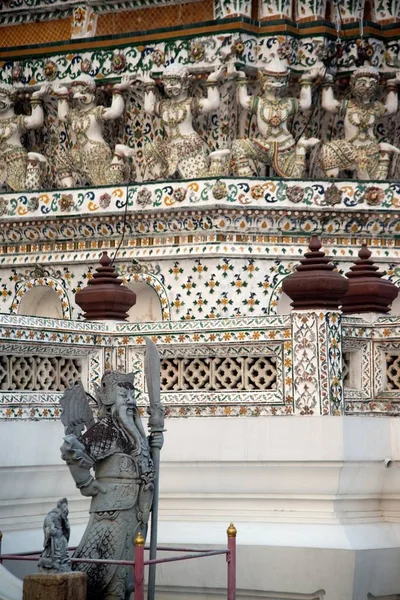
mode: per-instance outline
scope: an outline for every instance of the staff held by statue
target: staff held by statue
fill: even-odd
[[[157,549],[158,511],[160,451],[163,445],[164,419],[164,410],[161,404],[160,397],[160,356],[156,346],[150,338],[145,337],[146,351],[144,362],[144,366],[150,405],[148,409],[149,418],[148,425],[150,432],[149,444],[151,449],[151,454],[154,466],[154,491],[152,509],[150,543],[150,551],[149,556],[150,560],[156,559]],[[149,568],[148,587],[148,600],[154,600],[155,590],[156,564],[151,564]]]

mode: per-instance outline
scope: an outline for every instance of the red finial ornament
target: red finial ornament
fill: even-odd
[[[383,274],[370,258],[372,254],[364,242],[359,252],[358,256],[350,270],[346,275],[349,281],[349,286],[346,294],[343,298],[342,307],[342,312],[346,314],[367,313],[372,312],[385,314],[389,312],[392,303],[398,295],[398,288],[391,282],[383,278]]]
[[[119,279],[111,260],[105,250],[100,260],[100,267],[96,268],[96,272],[88,282],[87,286],[75,294],[75,302],[84,312],[83,317],[87,320],[126,320],[128,316],[127,312],[136,302],[136,297],[135,293],[124,285],[121,279]]]
[[[317,235],[313,235],[309,243],[309,252],[304,253],[304,258],[300,260],[300,264],[296,266],[295,271],[283,281],[282,289],[292,300],[291,304],[294,310],[310,310],[321,309],[338,310],[342,299],[347,290],[348,282],[344,277],[334,270],[335,268],[328,257],[321,250],[321,243]]]

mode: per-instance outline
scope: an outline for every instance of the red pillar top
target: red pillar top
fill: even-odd
[[[392,303],[398,295],[398,288],[391,282],[383,278],[383,274],[370,258],[372,253],[368,248],[366,244],[362,244],[358,256],[350,270],[346,275],[349,280],[349,285],[348,290],[343,299],[342,308],[343,313],[347,314],[351,314],[372,312],[385,314],[389,312]]]
[[[309,245],[309,252],[304,253],[304,258],[300,260],[300,264],[296,266],[295,271],[286,278],[283,282],[283,291],[289,296],[292,301],[291,306],[296,310],[308,310],[323,309],[338,310],[342,299],[347,290],[348,282],[345,277],[336,272],[334,266],[329,259],[321,249],[321,243],[317,235],[312,235]]]

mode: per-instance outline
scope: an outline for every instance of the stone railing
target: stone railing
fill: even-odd
[[[143,374],[144,336],[150,336],[158,346],[161,356],[161,378],[162,394],[167,416],[229,416],[359,414],[399,414],[400,407],[400,317],[382,317],[371,324],[359,318],[344,317],[336,312],[295,312],[285,316],[186,321],[143,324],[122,323],[113,325],[1,315],[0,323],[0,418],[50,418],[59,416],[59,399],[68,384],[81,377],[87,389],[93,394],[93,383],[99,383],[103,370],[111,368],[135,372],[138,404],[144,407],[148,401]]]
[[[58,417],[59,411],[58,402],[67,381],[74,381],[80,373],[85,384],[93,393],[92,385],[99,382],[103,369],[132,370],[136,376],[137,402],[143,405],[147,402],[143,372],[144,336],[149,335],[158,345],[162,359],[162,384],[163,400],[168,416],[216,416],[317,414],[342,413],[342,399],[340,344],[340,319],[336,313],[295,313],[285,316],[170,322],[137,325],[128,323],[113,325],[22,317],[0,317],[0,351],[10,371],[4,373],[1,395],[1,418],[35,418]]]

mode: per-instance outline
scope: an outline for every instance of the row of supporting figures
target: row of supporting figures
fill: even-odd
[[[41,128],[44,122],[43,99],[51,91],[57,97],[59,118],[66,126],[70,143],[65,151],[55,148],[58,187],[73,187],[81,176],[92,185],[120,185],[129,178],[129,161],[134,160],[135,150],[123,144],[116,144],[113,151],[104,138],[104,123],[121,117],[125,111],[124,91],[134,88],[144,89],[144,110],[160,118],[163,129],[163,140],[145,144],[144,157],[152,179],[194,178],[230,175],[245,177],[254,175],[254,164],[261,163],[270,166],[276,175],[283,178],[303,178],[306,174],[306,152],[321,140],[303,135],[296,140],[288,125],[296,113],[309,111],[312,105],[312,86],[318,78],[322,83],[322,110],[340,115],[344,122],[344,138],[322,143],[320,151],[320,164],[327,177],[337,177],[340,171],[353,170],[357,179],[383,180],[387,178],[392,154],[400,152],[394,145],[378,141],[375,130],[379,118],[395,114],[398,110],[398,87],[400,83],[400,71],[387,81],[385,101],[376,100],[380,79],[379,71],[370,66],[362,66],[352,73],[350,81],[350,97],[341,101],[335,99],[332,76],[318,69],[312,69],[300,77],[300,98],[291,97],[288,92],[289,70],[276,56],[266,67],[257,71],[261,93],[249,96],[246,75],[231,65],[215,69],[206,79],[206,97],[199,98],[189,95],[191,75],[186,66],[171,64],[166,68],[159,81],[163,87],[163,98],[159,97],[155,80],[149,73],[124,78],[112,87],[112,101],[109,107],[96,104],[96,81],[88,75],[81,75],[68,86],[44,86],[32,93],[30,100],[32,110],[30,116],[16,115],[14,107],[16,89],[7,84],[0,84],[0,156],[2,160],[0,184],[6,184],[14,191],[40,189],[47,160],[43,154],[26,151],[20,139],[25,130]],[[216,112],[220,104],[219,84],[227,79],[236,81],[238,103],[242,109],[256,116],[258,136],[234,140],[230,148],[222,148],[212,152],[193,126],[196,116]]]

